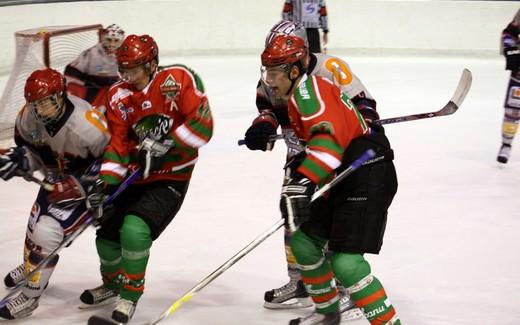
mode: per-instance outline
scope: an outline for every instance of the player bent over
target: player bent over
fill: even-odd
[[[100,198],[110,192],[112,187],[118,185],[128,173],[129,169],[136,165],[142,170],[143,178],[132,185],[115,200],[113,207],[104,212],[110,214],[97,233],[96,244],[101,264],[102,286],[84,291],[80,298],[83,303],[94,306],[104,303],[117,295],[119,299],[111,317],[118,322],[126,323],[133,317],[137,302],[143,293],[145,281],[145,275],[151,246],[176,215],[184,199],[198,155],[198,148],[206,144],[212,136],[213,121],[202,81],[193,71],[182,65],[168,67],[158,72],[158,45],[149,35],[130,35],[123,42],[116,54],[122,80],[109,89],[107,116],[112,139],[104,154],[97,191],[90,192],[89,201],[93,207],[100,205]]]
[[[289,101],[288,111],[290,123],[297,136],[305,145],[305,151],[288,163],[287,172],[289,179],[282,189],[280,204],[281,212],[290,228],[295,229],[301,225],[291,238],[291,248],[301,271],[302,280],[316,307],[316,312],[306,317],[292,320],[289,324],[322,325],[339,324],[341,318],[335,277],[345,286],[352,299],[371,324],[401,324],[378,278],[371,274],[370,266],[362,254],[380,252],[387,216],[387,210],[397,190],[397,181],[393,162],[393,152],[383,130],[368,127],[363,118],[346,94],[342,93],[330,80],[305,74],[305,46],[302,39],[291,36],[280,35],[275,37],[261,55],[264,82],[279,96],[285,96]],[[345,180],[331,189],[327,196],[310,205],[310,199],[316,187],[329,181],[335,172],[340,172],[365,151],[370,148],[376,152],[376,156]],[[325,257],[323,251],[326,244],[333,253],[330,262]]]
[[[298,37],[304,40],[306,52],[302,60],[306,68],[306,74],[320,76],[331,81],[350,97],[368,123],[379,118],[376,109],[376,102],[370,93],[360,80],[351,70],[348,64],[340,58],[321,53],[310,53],[308,47],[305,28],[301,24],[290,21],[282,20],[273,26],[267,36],[265,42],[266,47],[278,35],[289,35]],[[289,122],[287,110],[287,97],[278,95],[262,79],[258,82],[256,104],[259,114],[247,131],[245,137],[246,146],[252,150],[270,150],[274,144],[268,137],[276,134],[276,130],[280,125],[287,148],[287,160],[304,150]],[[289,279],[289,283],[281,287],[267,291],[264,296],[264,307],[278,309],[308,307],[312,305],[304,288],[298,268],[290,247],[291,231],[286,227],[284,240]],[[361,317],[355,306],[342,286],[340,286],[340,310],[344,313],[344,317]],[[286,176],[284,182],[288,181]]]
[[[66,66],[64,73],[67,80],[68,88],[69,92],[89,102],[97,109],[104,113],[106,109],[105,105],[107,92],[111,85],[115,83],[119,79],[115,54],[117,49],[125,38],[124,30],[116,24],[111,24],[100,31],[100,42],[94,46],[84,51],[72,62]]]
[[[110,138],[104,116],[97,111],[92,109],[89,103],[72,95],[67,95],[63,76],[57,71],[50,69],[34,71],[27,79],[24,92],[26,104],[16,118],[15,131],[15,142],[17,146],[6,150],[0,156],[0,175],[5,181],[15,176],[31,175],[34,171],[40,171],[45,175],[46,181],[54,183],[54,190],[48,191],[42,187],[39,192],[32,208],[27,227],[23,258],[23,263],[7,274],[3,282],[8,288],[16,285],[75,229],[87,219],[85,203],[85,188],[89,180],[89,173],[96,173],[94,161],[101,156]],[[39,299],[45,288],[58,261],[58,255],[53,260],[33,276],[23,288],[21,292],[0,309],[0,317],[7,319],[23,318],[30,315],[38,306]]]

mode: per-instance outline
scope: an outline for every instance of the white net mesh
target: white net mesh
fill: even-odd
[[[14,64],[0,100],[0,142],[5,143],[12,140],[16,115],[25,103],[23,91],[26,79],[35,70],[50,67],[63,73],[65,66],[72,61],[83,51],[97,44],[99,40],[98,32],[102,25],[91,25],[87,26],[57,26],[43,27],[16,32],[15,37],[16,48]]]

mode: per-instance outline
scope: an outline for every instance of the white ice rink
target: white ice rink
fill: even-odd
[[[502,108],[508,77],[502,57],[495,58],[353,57],[339,55],[348,62],[378,101],[378,110],[383,118],[438,110],[451,97],[464,67],[473,71],[473,86],[460,110],[451,116],[390,125],[386,129],[395,151],[400,188],[390,209],[384,247],[379,256],[368,255],[374,273],[381,279],[403,323],[409,325],[516,325],[520,323],[520,240],[518,234],[520,230],[520,149],[514,146],[510,162],[500,167],[495,160],[499,148]],[[194,68],[204,80],[215,120],[215,134],[210,144],[203,148],[186,200],[178,215],[152,248],[146,280],[145,294],[139,302],[134,322],[138,323],[156,317],[173,302],[279,219],[278,202],[285,146],[279,142],[273,152],[254,152],[236,145],[255,116],[255,88],[259,72],[259,56],[228,57],[184,57],[163,59],[162,64],[181,62]],[[279,231],[172,314],[163,324],[199,325],[287,324],[290,319],[307,314],[310,310],[274,311],[262,308],[264,291],[284,284],[287,279],[285,268],[282,231]],[[63,251],[57,268],[34,316],[11,324],[84,324],[93,313],[110,314],[110,307],[98,310],[78,310],[79,296],[84,289],[99,285],[98,264],[94,243],[94,230],[90,229],[69,248]],[[35,185],[18,180],[0,183],[0,277],[22,261],[22,250],[26,221],[37,189]],[[365,320],[342,323],[355,325],[368,324]]]

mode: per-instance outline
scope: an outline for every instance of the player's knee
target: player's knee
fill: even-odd
[[[150,247],[152,242],[151,231],[149,227],[146,222],[142,219],[134,215],[126,216],[122,225],[120,229],[120,234],[121,242],[122,246],[126,249],[133,250],[139,250]]]
[[[317,238],[309,236],[302,231],[300,229],[294,233],[291,240],[291,244],[292,252],[296,259],[299,265],[311,265],[316,263],[323,258],[323,252],[324,240]]]
[[[331,259],[332,268],[336,276],[345,287],[349,287],[357,283],[368,275],[369,275],[371,271],[369,263],[367,262],[361,254],[338,253],[334,253]]]
[[[63,229],[59,222],[53,218],[46,215],[42,215],[38,220],[38,222],[34,225],[32,233],[29,236],[30,240],[36,245],[42,248],[42,254],[48,254],[58,246],[59,246],[63,239],[64,238]]]

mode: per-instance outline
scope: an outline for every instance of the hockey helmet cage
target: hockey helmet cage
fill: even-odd
[[[264,67],[269,67],[283,65],[291,66],[296,63],[300,62],[302,68],[307,54],[307,50],[303,39],[295,36],[283,35],[276,35],[273,39],[266,47],[261,56],[261,62]]]
[[[266,37],[265,42],[265,48],[269,45],[276,35],[282,35],[295,36],[303,39],[306,47],[308,47],[308,42],[307,35],[305,27],[301,23],[288,20],[281,20],[273,26]]]
[[[27,102],[31,102],[43,99],[54,94],[62,94],[65,90],[65,83],[63,75],[57,71],[49,68],[45,69],[37,70],[32,73],[31,74],[26,81],[24,91],[24,96]]]
[[[155,59],[158,64],[158,46],[152,37],[148,35],[142,35],[140,36],[132,34],[125,38],[123,42],[116,52],[117,61],[120,68],[133,68],[150,62]]]

